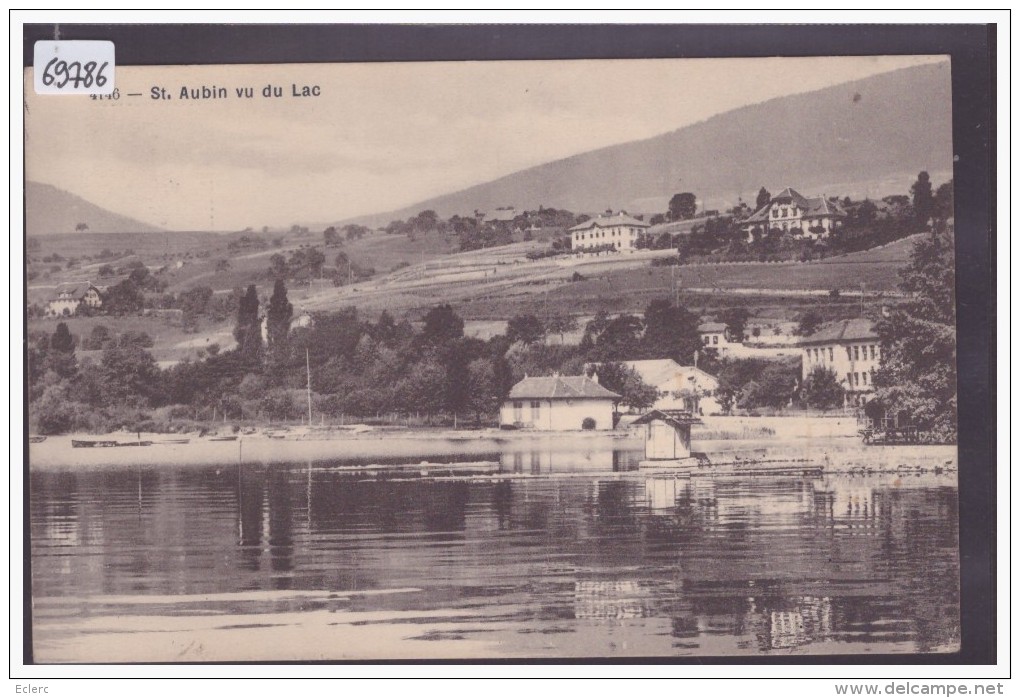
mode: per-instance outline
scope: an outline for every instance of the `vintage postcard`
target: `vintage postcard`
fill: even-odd
[[[28,375],[31,661],[42,664],[315,660],[695,658],[954,653],[961,645],[951,59],[941,54],[851,57],[412,62],[116,67],[113,90],[79,95],[37,94],[36,71],[50,70],[50,84],[82,77],[70,64],[35,65],[24,74]]]

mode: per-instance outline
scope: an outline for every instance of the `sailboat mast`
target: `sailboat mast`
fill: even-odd
[[[309,352],[306,346],[306,383],[308,415],[308,424],[311,425],[312,419],[312,404],[311,397],[310,374]]]

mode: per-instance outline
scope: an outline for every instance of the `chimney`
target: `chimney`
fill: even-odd
[[[591,380],[598,384],[600,383],[599,378],[597,371],[594,371],[591,376]]]

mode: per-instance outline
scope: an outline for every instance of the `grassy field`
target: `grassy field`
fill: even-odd
[[[230,349],[234,344],[230,325],[226,323],[205,322],[200,324],[195,332],[186,332],[175,323],[164,318],[143,316],[98,316],[94,317],[50,318],[32,319],[29,324],[29,333],[42,332],[52,335],[58,322],[65,322],[72,334],[80,339],[88,337],[96,325],[103,325],[116,335],[126,332],[146,332],[154,341],[154,347],[149,350],[158,362],[167,362],[198,358],[202,349],[212,344],[217,344],[223,349]],[[99,352],[78,351],[79,358],[90,357],[98,360]]]
[[[851,317],[860,313],[860,283],[866,284],[865,312],[874,313],[896,288],[898,271],[907,260],[913,240],[907,239],[880,248],[811,263],[729,264],[674,267],[651,266],[652,259],[673,254],[667,251],[579,258],[559,257],[529,262],[527,252],[547,248],[549,244],[537,241],[463,253],[452,253],[454,241],[435,234],[412,241],[404,236],[374,234],[325,251],[328,268],[343,249],[358,265],[376,267],[376,277],[352,286],[333,287],[328,280],[319,286],[291,283],[289,295],[298,312],[357,306],[364,317],[374,317],[384,309],[398,318],[420,320],[433,305],[450,302],[467,321],[500,322],[518,314],[591,316],[597,311],[640,313],[655,298],[670,297],[676,274],[684,305],[708,315],[726,307],[746,306],[755,317],[792,321],[809,308],[828,318]],[[285,234],[282,246],[229,253],[226,245],[241,234],[188,233],[115,235],[87,234],[46,236],[31,254],[37,258],[57,252],[66,258],[107,249],[117,252],[132,248],[136,256],[113,261],[114,267],[135,258],[152,267],[166,267],[161,273],[172,293],[205,284],[220,292],[255,282],[267,294],[271,283],[267,273],[270,255],[322,243],[321,231],[300,235]],[[157,340],[156,356],[161,361],[189,357],[211,342],[226,348],[232,343],[229,322],[204,326],[199,333],[189,335],[161,318],[71,319],[73,333],[87,332],[98,321],[115,331],[144,330]],[[94,279],[98,262],[82,270],[53,274],[54,279],[32,282],[28,300],[46,301],[56,283]],[[228,257],[231,269],[217,273],[215,262]],[[50,327],[55,321],[32,321],[32,327]],[[582,280],[571,281],[576,272]]]

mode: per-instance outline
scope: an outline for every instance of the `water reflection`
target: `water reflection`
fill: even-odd
[[[147,597],[160,598],[144,617],[181,616],[182,603],[193,617],[236,615],[229,633],[240,633],[267,614],[298,613],[297,623],[314,623],[323,608],[391,626],[408,613],[420,614],[415,633],[400,635],[404,656],[418,656],[422,639],[481,642],[470,651],[489,656],[719,655],[732,653],[946,651],[959,645],[957,491],[949,479],[846,477],[739,480],[646,476],[630,467],[640,453],[561,453],[542,449],[495,454],[487,471],[474,455],[466,477],[453,459],[448,477],[432,479],[415,470],[371,471],[345,461],[110,471],[35,472],[31,479],[33,586],[38,659],[68,660],[83,656],[82,637],[101,649],[110,638],[87,625],[105,617],[114,625]],[[326,592],[321,601],[252,593]],[[320,647],[296,643],[294,656],[319,656]],[[199,599],[202,594],[241,594],[229,603]],[[390,656],[392,645],[379,645],[375,656]]]

